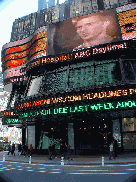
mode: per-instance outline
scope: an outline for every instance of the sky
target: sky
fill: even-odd
[[[13,22],[17,19],[24,16],[28,15],[32,13],[37,12],[38,8],[38,0],[0,0],[0,34],[0,70],[2,70],[1,65],[1,54],[2,46],[7,43],[10,42],[11,33],[12,29]],[[59,3],[62,3],[66,0],[60,0]]]

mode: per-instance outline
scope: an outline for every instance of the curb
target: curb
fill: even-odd
[[[102,165],[102,162],[95,162],[97,163],[91,162],[87,162],[89,163],[85,162],[81,163],[82,162],[72,162],[64,161],[64,166],[65,164],[68,165]],[[106,163],[106,165],[110,164],[108,165],[114,164],[112,165],[117,164],[125,164],[123,165],[128,164],[136,163],[136,161],[122,162],[118,161],[120,162],[114,162],[110,163],[108,162],[104,162],[104,166]],[[45,161],[44,162],[40,161],[42,162],[33,161],[30,163],[41,164],[50,164],[48,165],[57,164],[61,164],[61,162],[60,161],[56,162],[52,161],[54,162],[49,163]],[[28,162],[29,164],[29,158],[28,161],[24,161],[12,160],[5,160],[5,162],[23,162],[27,164]],[[0,160],[2,163],[3,161],[4,160]]]

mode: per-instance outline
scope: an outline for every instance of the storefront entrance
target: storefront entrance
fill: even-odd
[[[100,154],[108,153],[109,151],[109,145],[112,139],[112,121],[109,119],[101,118],[103,119],[91,117],[89,118],[90,117],[83,119],[78,119],[74,126],[75,145],[75,154],[78,155],[82,154],[80,155],[87,154],[85,155],[98,154],[102,153]]]
[[[77,115],[72,118],[62,118],[62,120],[58,120],[58,119],[47,123],[42,121],[41,124],[41,128],[36,127],[37,143],[36,141],[37,149],[38,149],[47,153],[48,153],[48,147],[49,145],[54,143],[55,144],[55,148],[60,154],[60,141],[62,141],[63,145],[69,145],[73,154],[78,155],[87,155],[109,153],[108,148],[110,143],[112,139],[112,120],[107,118],[97,118],[92,116],[88,117],[82,117]],[[39,132],[38,131],[39,128]]]
[[[36,128],[37,140],[37,144],[36,142],[37,148],[40,154],[48,154],[48,148],[51,143],[51,145],[55,144],[55,148],[57,151],[57,153],[60,153],[60,141],[62,141],[64,146],[67,144],[68,144],[68,123],[66,122],[61,121],[57,120],[56,120],[49,122],[50,121],[45,122],[41,121],[41,128]]]

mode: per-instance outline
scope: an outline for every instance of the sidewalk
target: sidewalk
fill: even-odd
[[[102,156],[100,155],[84,156],[80,156],[72,155],[72,159],[74,160],[67,160],[63,161],[66,162],[63,164],[72,165],[102,165]],[[132,163],[136,163],[136,154],[135,152],[133,153],[129,153],[119,154],[117,158],[116,156],[116,159],[109,160],[109,156],[107,155],[108,154],[104,155],[104,163],[107,164],[121,164]],[[57,156],[57,158],[50,160],[48,159],[48,155],[40,155],[34,154],[31,159],[32,162],[31,163],[51,164],[61,164],[61,161],[60,156]],[[4,151],[0,152],[0,161],[3,161],[3,154],[5,154],[5,161],[9,161],[20,162],[29,163],[29,161],[30,157],[25,157],[22,155],[18,155],[17,152],[15,156],[11,156],[11,153],[8,157],[7,152],[8,151],[2,152]]]

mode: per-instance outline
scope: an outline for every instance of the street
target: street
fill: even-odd
[[[31,164],[20,162],[2,162],[1,160],[0,165],[0,177],[1,177],[0,181],[15,182],[25,182],[23,181],[30,182],[44,182],[42,181],[50,182],[54,181],[77,182],[87,182],[92,180],[97,182],[99,181],[124,182],[135,182],[136,180],[136,165],[135,163],[129,164],[111,164],[103,166],[99,165],[66,165],[62,166],[57,164],[52,165],[50,164]]]

